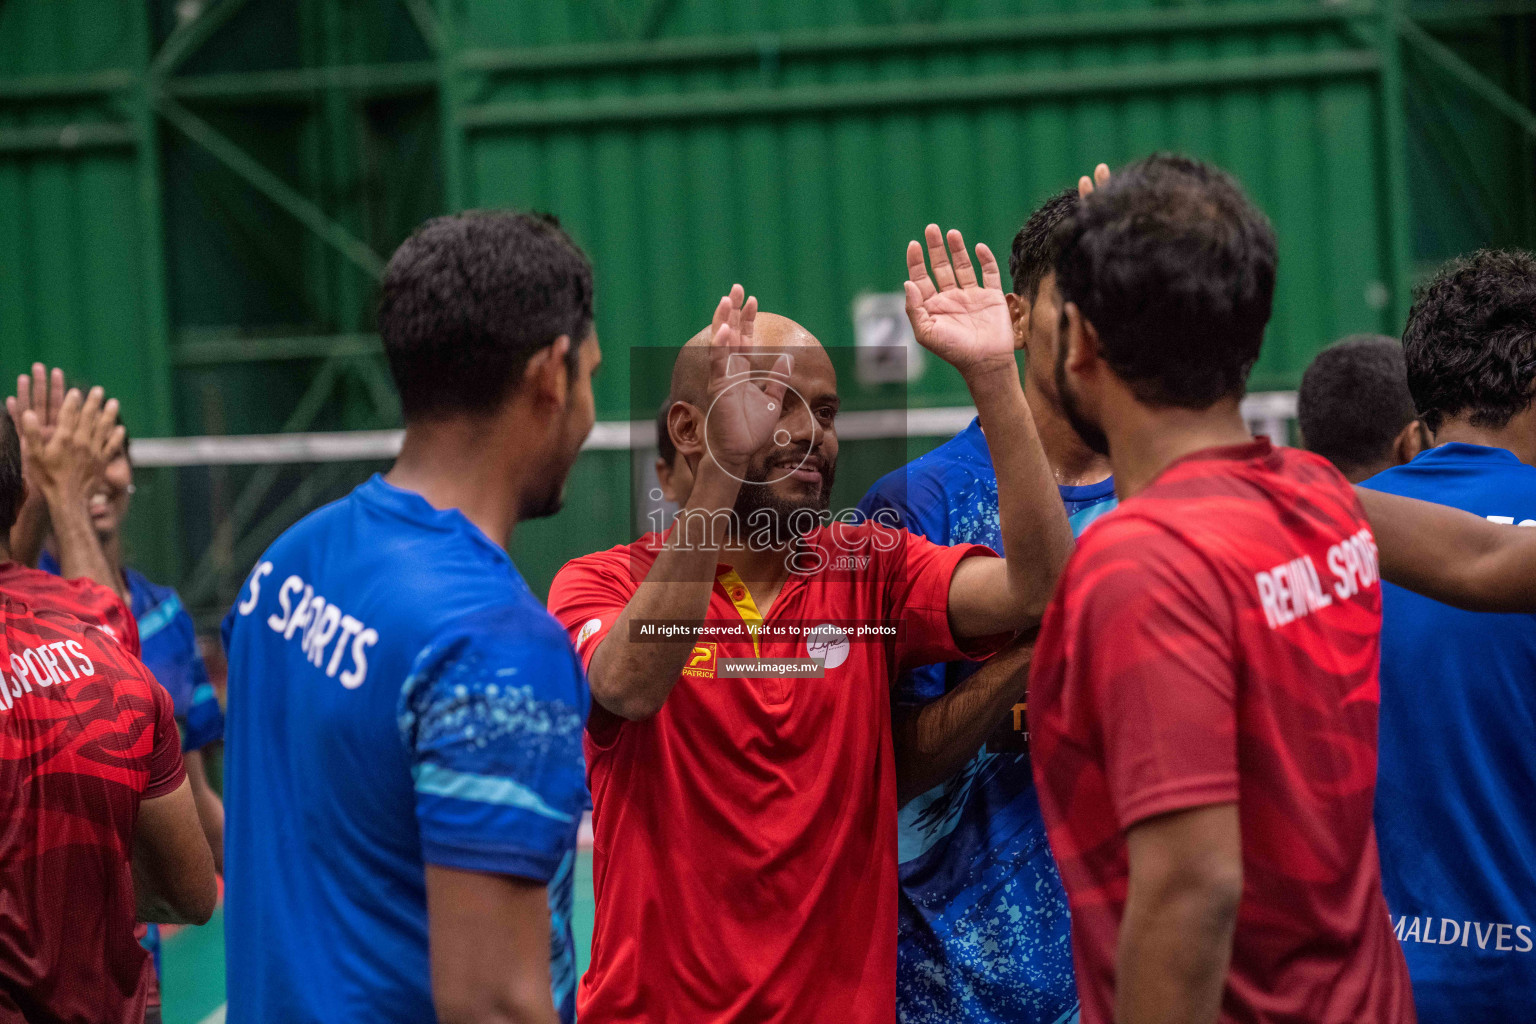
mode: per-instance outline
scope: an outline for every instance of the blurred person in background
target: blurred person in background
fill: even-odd
[[[1354,335],[1320,352],[1304,370],[1297,398],[1297,413],[1302,445],[1329,460],[1353,484],[1390,468],[1409,462],[1432,445],[1427,428],[1417,414],[1409,388],[1402,344],[1396,339],[1378,335]]]
[[[571,922],[577,829],[587,798],[580,738],[590,696],[570,642],[524,581],[505,549],[518,523],[557,512],[567,476],[596,417],[591,378],[600,361],[591,268],[585,256],[551,217],[487,211],[430,219],[395,251],[383,277],[377,323],[406,422],[401,452],[393,466],[291,527],[262,554],[224,623],[228,670],[226,949],[230,1024],[334,1024],[338,1022],[572,1024],[575,1004],[576,958]]]
[[[101,391],[63,393],[61,377],[58,400],[22,409],[17,418],[25,434],[26,465],[10,412],[0,414],[0,739],[0,979],[0,1017],[6,1020],[156,1024],[160,1018],[151,958],[135,938],[135,920],[202,923],[212,914],[217,894],[213,861],[183,767],[171,699],[138,659],[134,623],[119,597],[96,580],[113,578],[87,508],[124,437],[115,424],[116,402],[103,406]],[[63,579],[10,561],[10,531],[30,491],[46,506],[60,561],[74,578]]]
[[[656,420],[656,430],[658,454],[654,464],[663,500],[680,507],[686,503],[693,484],[693,472],[686,459],[679,452],[668,431],[667,420],[672,403],[670,399],[663,403]]]
[[[964,1019],[982,1024],[1054,1024],[1076,1011],[1078,1000],[1071,959],[1067,900],[1047,840],[1028,756],[1026,689],[1030,648],[1024,644],[983,663],[968,661],[922,667],[900,674],[892,697],[899,816],[897,1019],[905,1024],[936,1024]],[[1031,216],[1014,239],[1010,259],[1012,292],[1006,296],[1016,349],[1025,351],[1024,392],[1075,535],[1117,504],[1109,462],[1079,438],[1062,409],[1054,378],[1059,315],[1055,286],[1056,228],[1080,203],[1075,186],[1051,197]],[[862,512],[941,544],[976,543],[1003,552],[997,478],[979,418],[953,439],[878,481],[859,505]]]
[[[141,659],[157,681],[170,693],[180,734],[185,769],[218,873],[223,873],[223,802],[209,782],[204,753],[214,755],[223,739],[224,717],[200,653],[195,626],[174,588],[154,584],[140,572],[126,565],[121,530],[135,491],[129,441],[125,431],[122,447],[100,476],[89,503],[91,523],[121,595],[125,596],[138,629]],[[13,538],[13,552],[18,560],[55,574],[63,574],[58,559],[46,544],[50,526],[46,505],[34,498],[23,512]],[[63,373],[35,364],[30,378],[22,375],[10,406],[23,411],[36,403],[43,416],[62,399]],[[157,977],[161,970],[161,938],[158,926],[150,922],[141,928],[141,941],[154,957]]]
[[[1529,614],[1476,615],[1387,584],[1383,596],[1380,745],[1376,816],[1385,892],[1407,960],[1421,1020],[1428,1024],[1529,1019],[1536,999],[1536,801],[1536,685],[1536,618]],[[1536,527],[1536,259],[1526,252],[1482,252],[1450,264],[1416,296],[1405,333],[1406,386],[1437,445],[1411,461],[1366,480],[1364,488],[1453,506],[1497,523]],[[1463,562],[1444,536],[1431,534],[1428,549],[1447,562]],[[1536,530],[1508,531],[1536,538]]]

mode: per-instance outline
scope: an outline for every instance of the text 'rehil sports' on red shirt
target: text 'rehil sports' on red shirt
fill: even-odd
[[[87,581],[63,581],[48,574],[10,564],[0,566],[0,1023],[87,1020],[104,1024],[140,1024],[151,989],[152,963],[134,937],[136,912],[130,860],[139,802],[175,791],[185,777],[171,698],[124,645],[122,620],[133,621],[112,592]],[[98,618],[115,603],[112,622]]]
[[[948,629],[948,594],[954,568],[967,556],[993,554],[983,546],[941,546],[902,531],[870,523],[809,534],[806,564],[820,570],[792,572],[762,623],[759,641],[714,628],[740,623],[751,597],[729,566],[719,565],[703,629],[716,639],[700,639],[660,712],[645,720],[622,721],[595,706],[585,737],[594,812],[594,877],[597,908],[591,964],[578,989],[578,1018],[586,1023],[752,1021],[761,1024],[889,1024],[895,1018],[897,810],[890,718],[890,689],[899,668],[985,654],[991,643],[961,646]],[[576,559],[560,570],[551,589],[550,608],[569,631],[586,665],[642,582],[665,539],[652,533],[636,543]],[[733,678],[723,667],[733,659],[809,658],[823,659],[823,678]]]
[[[1109,1024],[1113,1017],[1117,941],[1127,893],[1126,829],[1155,815],[1221,803],[1239,805],[1244,880],[1220,1021],[1326,1024],[1408,1024],[1414,1015],[1405,962],[1393,935],[1382,891],[1372,812],[1376,772],[1380,598],[1374,540],[1350,486],[1323,458],[1260,441],[1200,452],[1173,463],[1152,485],[1084,533],[1045,619],[1034,659],[1029,696],[1033,766],[1051,843],[1070,901],[1075,964],[1085,1024]]]

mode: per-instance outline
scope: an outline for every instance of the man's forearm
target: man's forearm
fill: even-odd
[[[1012,357],[987,370],[968,373],[967,382],[987,440],[997,480],[1000,529],[1008,569],[1009,591],[1017,609],[1026,617],[1017,629],[1038,624],[1073,547],[1071,530]]]
[[[46,502],[30,498],[22,506],[10,533],[9,543],[10,559],[28,567],[37,567],[49,526],[49,519]]]
[[[1134,896],[1128,900],[1119,938],[1116,979],[1116,1024],[1213,1024],[1217,1020],[1231,953],[1235,909],[1224,897],[1197,890],[1185,890],[1138,901]]]
[[[1472,611],[1499,612],[1536,612],[1536,530],[1494,523],[1462,510],[1384,493],[1358,486],[1354,489],[1364,508],[1378,549],[1382,577],[1393,583],[1439,601]]]
[[[120,596],[126,603],[129,599],[123,579],[110,563],[91,522],[85,497],[61,490],[44,491],[61,573],[65,578],[87,578],[107,587]]]
[[[1029,643],[1019,642],[1000,653],[945,695],[918,708],[898,709],[893,715],[898,802],[900,806],[954,776],[979,750],[999,724],[1025,696],[1033,649],[1032,636]]]
[[[708,611],[720,546],[728,534],[725,519],[731,515],[741,483],[706,457],[701,463],[688,505],[683,509],[667,543],[593,657],[589,671],[593,697],[602,707],[623,719],[647,718],[661,708],[698,640],[698,630]],[[695,623],[694,629],[677,638],[639,640],[633,636],[634,626],[654,621]]]

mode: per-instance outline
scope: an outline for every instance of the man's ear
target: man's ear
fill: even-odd
[[[1066,365],[1075,372],[1085,372],[1099,359],[1100,341],[1096,328],[1081,312],[1075,303],[1069,302],[1063,306],[1063,316],[1066,326],[1065,337],[1060,340],[1066,347]]]
[[[1399,432],[1394,442],[1393,451],[1398,464],[1406,464],[1433,445],[1422,420],[1414,419]]]
[[[547,403],[559,407],[564,407],[572,383],[570,379],[567,358],[571,345],[570,337],[562,334],[552,343],[537,351],[529,360],[524,372],[523,382],[525,388],[534,401],[541,404]]]
[[[1022,350],[1025,346],[1025,338],[1027,333],[1031,310],[1028,302],[1020,296],[1012,292],[1007,292],[1005,298],[1011,322],[1015,350]]]
[[[706,448],[704,436],[704,417],[702,412],[687,402],[679,400],[673,402],[668,411],[667,426],[674,445],[685,457],[700,455]]]

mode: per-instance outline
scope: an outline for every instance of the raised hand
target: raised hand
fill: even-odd
[[[744,470],[753,454],[768,443],[778,422],[792,364],[789,354],[780,355],[770,370],[753,371],[751,357],[754,347],[754,333],[757,304],[755,297],[744,298],[744,291],[738,283],[718,303],[711,326],[708,402],[705,425],[707,443],[716,463],[734,474]]]
[[[932,223],[925,230],[928,257],[934,267],[931,279],[925,265],[923,245],[913,240],[907,248],[908,281],[904,283],[907,312],[919,343],[964,373],[1005,361],[1013,365],[1014,339],[997,260],[986,244],[977,244],[976,254],[982,277],[979,283],[960,231],[950,230],[946,236]]]
[[[1094,192],[1097,187],[1101,187],[1111,179],[1111,171],[1107,164],[1101,163],[1095,167],[1092,178],[1086,175],[1080,177],[1078,184],[1078,190],[1080,198],[1085,198]]]
[[[78,389],[70,389],[58,404],[52,430],[48,429],[37,409],[29,407],[21,413],[19,426],[24,455],[34,474],[34,482],[47,501],[87,502],[108,465],[122,450],[126,434],[124,427],[117,423],[119,404],[116,399],[105,400],[103,388],[95,387],[83,398]]]
[[[20,432],[23,415],[30,410],[38,415],[45,440],[52,435],[65,397],[64,376],[62,369],[54,368],[51,372],[39,361],[33,365],[31,375],[25,373],[18,375],[15,395],[6,397],[5,406],[14,426]],[[35,476],[27,454],[24,450],[23,474],[30,480]],[[41,493],[29,495],[29,500],[41,501]]]

